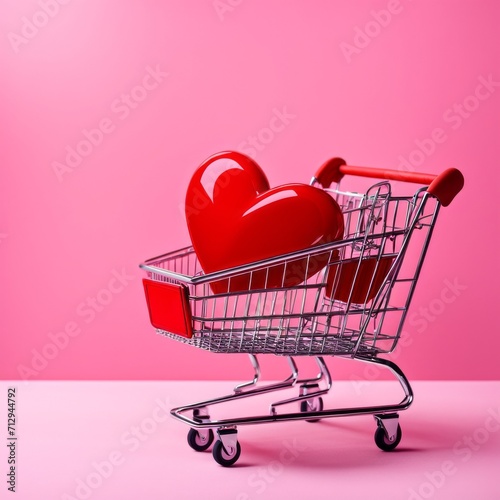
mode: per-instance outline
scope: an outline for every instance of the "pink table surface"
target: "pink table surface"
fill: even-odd
[[[241,458],[233,468],[223,468],[215,463],[210,452],[196,453],[185,443],[188,427],[168,416],[169,408],[228,393],[233,386],[230,382],[163,381],[151,382],[4,382],[0,384],[4,409],[0,413],[2,443],[0,456],[1,484],[0,497],[20,500],[83,499],[195,499],[202,498],[239,500],[280,498],[397,499],[464,499],[499,500],[500,493],[500,382],[414,382],[415,402],[409,410],[401,413],[403,439],[396,451],[388,454],[379,450],[373,440],[375,424],[371,416],[330,419],[313,424],[300,421],[239,427],[238,437],[242,448]],[[331,406],[339,402],[389,402],[399,397],[393,382],[366,382],[361,385],[343,381],[337,383],[324,401]],[[5,478],[7,470],[7,387],[16,387],[16,494],[8,493]],[[282,394],[242,400],[212,412],[213,417],[267,413],[269,401],[297,393],[295,389]]]

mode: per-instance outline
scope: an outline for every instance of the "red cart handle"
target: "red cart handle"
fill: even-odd
[[[450,168],[438,175],[377,168],[350,166],[341,158],[332,158],[324,163],[317,171],[313,179],[321,184],[323,188],[328,188],[332,182],[338,182],[346,175],[358,176],[388,180],[401,181],[420,184],[429,186],[427,192],[436,197],[443,206],[448,206],[457,194],[460,192],[464,185],[464,178],[462,174],[458,169]]]

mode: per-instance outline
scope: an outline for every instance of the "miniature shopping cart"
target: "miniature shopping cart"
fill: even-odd
[[[345,231],[343,240],[208,274],[203,273],[193,249],[189,247],[148,260],[140,266],[145,272],[144,286],[151,322],[162,336],[216,353],[248,353],[254,369],[254,380],[238,385],[229,395],[173,409],[171,415],[190,426],[187,443],[196,451],[205,451],[213,444],[215,428],[218,438],[213,447],[213,457],[222,466],[231,466],[239,459],[241,449],[237,437],[237,427],[241,425],[299,420],[315,421],[323,418],[371,414],[376,421],[375,443],[384,451],[394,450],[402,438],[397,412],[407,409],[412,404],[413,394],[406,376],[395,363],[380,356],[392,352],[397,345],[441,205],[447,206],[464,185],[463,176],[457,169],[448,169],[438,176],[426,174],[348,166],[341,158],[335,158],[323,164],[310,183],[325,190],[337,201],[344,215]],[[339,356],[377,365],[389,369],[402,386],[404,398],[397,404],[359,407],[324,408],[323,396],[330,390],[333,382],[323,356]],[[298,386],[298,395],[273,402],[268,413],[262,415],[214,420],[210,418],[210,408],[223,403],[290,388]],[[261,385],[257,354],[273,354],[287,357],[292,374],[283,382]],[[284,274],[297,271],[307,277],[319,261],[329,263],[302,284],[291,287],[266,286],[256,289],[251,286],[253,276],[275,275],[277,269]],[[347,175],[379,179],[363,193],[345,191],[339,182]],[[314,356],[320,369],[317,377],[300,379],[295,356]],[[402,181],[424,185],[409,196],[395,196],[390,181]],[[234,291],[231,282],[240,283],[242,274],[247,277],[248,289]]]

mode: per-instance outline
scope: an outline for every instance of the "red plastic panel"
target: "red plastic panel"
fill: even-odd
[[[346,302],[350,299],[352,303],[358,304],[362,304],[373,299],[385,281],[394,259],[393,257],[382,257],[378,262],[377,267],[377,257],[372,257],[363,260],[359,266],[359,259],[355,259],[338,264],[332,264],[329,269],[327,279],[326,296],[342,302]]]
[[[147,279],[143,279],[143,283],[151,322],[154,327],[160,329],[188,338],[192,338],[192,322],[188,291],[187,287],[181,284],[164,283],[154,281]]]

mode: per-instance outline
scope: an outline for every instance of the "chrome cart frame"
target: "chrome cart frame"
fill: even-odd
[[[298,420],[316,421],[324,418],[372,414],[376,421],[375,443],[384,451],[394,450],[401,440],[398,412],[407,409],[413,401],[413,392],[405,375],[395,363],[379,356],[392,352],[397,345],[441,206],[447,206],[463,186],[463,177],[457,169],[449,169],[438,176],[349,166],[342,159],[336,158],[324,163],[310,183],[324,189],[339,203],[344,215],[345,231],[344,240],[208,274],[203,273],[193,249],[189,247],[148,260],[140,266],[145,272],[144,284],[151,322],[162,336],[217,353],[248,353],[254,370],[253,380],[236,386],[229,395],[171,409],[175,418],[189,425],[188,442],[193,449],[203,452],[213,444],[215,428],[218,436],[213,449],[214,459],[223,466],[230,466],[238,460],[241,449],[237,437],[237,427],[243,425]],[[348,358],[385,367],[400,382],[404,395],[402,400],[392,404],[356,407],[324,408],[323,398],[332,386],[332,378],[324,359],[326,355]],[[298,396],[272,402],[268,414],[215,420],[210,418],[210,408],[227,402],[291,388],[299,386]],[[290,376],[281,382],[261,386],[258,353],[286,356],[291,370]],[[325,262],[329,263],[304,282],[292,287],[252,287],[252,277],[278,270],[284,273],[297,272],[309,277],[320,261]],[[346,174],[383,179],[362,193],[343,190],[339,182]],[[319,368],[318,377],[301,379],[295,357],[314,356]],[[393,196],[390,180],[419,183],[425,185],[410,196]],[[249,284],[247,289],[234,291],[233,282],[245,275]],[[298,411],[281,411],[290,405],[298,405]],[[217,294],[211,288],[216,281]]]

